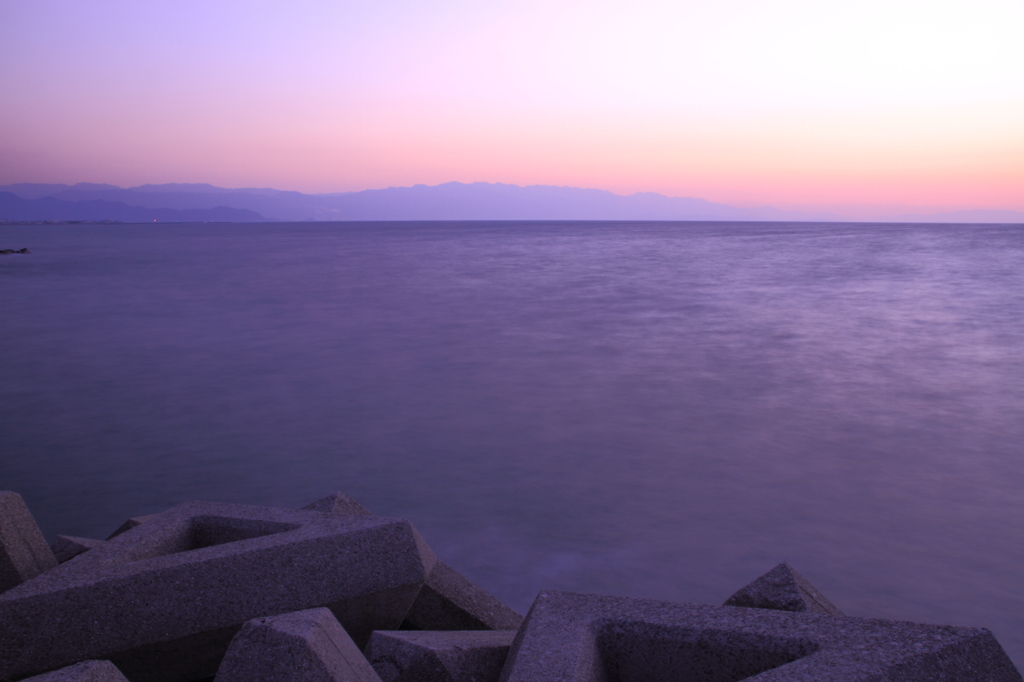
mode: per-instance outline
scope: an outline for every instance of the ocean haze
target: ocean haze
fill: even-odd
[[[0,186],[0,190],[33,203],[21,205],[10,198],[0,200],[0,219],[21,220],[112,219],[126,221],[194,222],[305,221],[502,220],[583,220],[804,221],[842,220],[839,215],[827,212],[734,207],[697,198],[671,197],[649,191],[625,196],[604,190],[536,185],[523,187],[509,184],[452,182],[433,186],[419,185],[327,194],[309,194],[265,188],[225,189],[206,184],[181,184],[145,185],[124,189],[110,185],[81,183],[74,185],[24,183]],[[962,211],[933,214],[894,215],[887,218],[904,222],[1024,222],[1024,213],[1012,211]],[[141,213],[128,211],[128,207],[192,212],[146,217]]]
[[[1019,666],[1024,662],[1024,597],[1020,590],[1024,527],[1024,418],[1024,232],[1020,227],[761,223],[374,223],[228,224],[224,225],[0,226],[1,245],[33,252],[0,257],[0,285],[5,294],[0,383],[0,487],[23,493],[45,532],[104,538],[127,518],[193,499],[298,507],[340,488],[378,514],[411,518],[441,558],[524,613],[539,589],[563,589],[715,604],[783,559],[791,563],[847,614],[991,628]]]

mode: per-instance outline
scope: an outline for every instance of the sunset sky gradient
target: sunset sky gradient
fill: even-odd
[[[170,182],[206,182],[227,187],[266,186],[310,192],[334,192],[457,180],[595,187],[622,193],[652,191],[743,206],[820,207],[856,212],[866,206],[941,209],[980,208],[1024,210],[1024,2],[1017,0],[834,2],[830,0],[580,2],[561,0],[502,2],[375,0],[371,2],[192,2],[0,0],[0,182],[107,182],[123,186]]]

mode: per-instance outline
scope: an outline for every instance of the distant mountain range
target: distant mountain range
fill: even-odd
[[[123,202],[97,199],[71,201],[48,196],[35,199],[26,199],[8,191],[0,191],[0,220],[17,221],[112,221],[132,223],[155,222],[262,222],[264,218],[253,211],[220,206],[208,209],[197,209],[149,208],[137,205],[129,205]]]
[[[836,215],[778,210],[770,207],[748,209],[713,203],[699,198],[668,197],[657,193],[640,193],[624,196],[603,190],[548,186],[520,186],[497,183],[449,183],[433,186],[420,185],[334,194],[309,194],[265,188],[225,189],[206,184],[144,185],[127,189],[105,184],[80,183],[75,185],[26,183],[0,186],[0,218],[12,221],[79,220],[137,222],[209,222],[433,220],[630,220],[771,221],[841,221]],[[930,215],[894,216],[887,219],[918,222],[1024,222],[1024,212],[981,210]]]

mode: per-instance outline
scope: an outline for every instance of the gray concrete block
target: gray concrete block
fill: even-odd
[[[404,628],[424,630],[518,630],[524,617],[441,561],[438,560],[406,618]]]
[[[497,682],[517,631],[511,630],[469,631],[377,631],[372,635],[366,650],[366,657],[383,682]]]
[[[58,563],[63,563],[89,550],[104,544],[104,541],[92,539],[61,535],[57,535],[54,541],[51,545],[51,549]]]
[[[771,570],[735,593],[725,602],[724,606],[737,606],[838,616],[845,615],[820,593],[813,585],[786,563],[780,563]]]
[[[398,519],[188,501],[0,596],[0,681],[17,679],[86,659],[111,659],[132,682],[183,682],[213,675],[230,641],[247,620],[322,606],[328,606],[359,646],[364,646],[373,630],[398,628],[437,560],[409,522]]]
[[[19,494],[9,491],[0,491],[0,594],[58,565],[57,561],[42,535],[24,500]]]
[[[317,511],[328,513],[365,515],[373,515],[370,511],[340,491],[302,507],[303,510]]]
[[[23,682],[128,682],[121,672],[110,661],[99,661],[93,660],[79,663],[51,672],[29,678]]]
[[[127,520],[112,533],[107,539],[110,540],[136,527],[157,516],[155,513],[150,515],[144,515],[130,518]]]
[[[433,630],[468,630],[517,629],[523,620],[522,616],[445,564],[439,561],[435,566],[402,626],[410,629]],[[304,507],[302,509],[332,513],[370,515],[368,510],[343,493],[339,491]]]
[[[986,629],[927,625],[906,622],[744,608],[672,603],[551,591],[539,594],[517,635],[500,678],[502,682],[557,680],[564,682],[736,682],[749,679],[762,682],[1021,682],[1022,678],[992,634]]]
[[[380,682],[378,676],[355,644],[328,609],[318,608],[271,617],[254,619],[247,622],[232,641],[216,675],[215,682]]]

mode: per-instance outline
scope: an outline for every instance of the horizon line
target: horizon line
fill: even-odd
[[[137,190],[148,187],[180,186],[184,187],[208,187],[220,190],[239,191],[269,191],[301,194],[307,196],[337,196],[367,192],[424,188],[435,188],[450,185],[472,186],[477,185],[510,187],[520,189],[545,188],[601,192],[622,198],[626,198],[648,195],[671,199],[702,201],[713,205],[746,210],[812,211],[816,212],[833,210],[850,211],[927,211],[936,215],[964,212],[1011,213],[1024,213],[1024,208],[1000,207],[996,208],[962,204],[941,206],[906,203],[753,203],[726,203],[695,195],[675,195],[649,190],[642,190],[626,194],[599,187],[538,183],[528,184],[483,180],[466,181],[451,180],[434,184],[418,183],[336,191],[307,191],[266,186],[230,186],[218,185],[211,182],[148,182],[136,185],[123,186],[107,182],[78,181],[73,183],[63,182],[35,182],[31,181],[11,182],[0,185],[0,192],[4,187],[23,185],[61,185],[72,188],[82,185],[114,188],[125,191]]]

